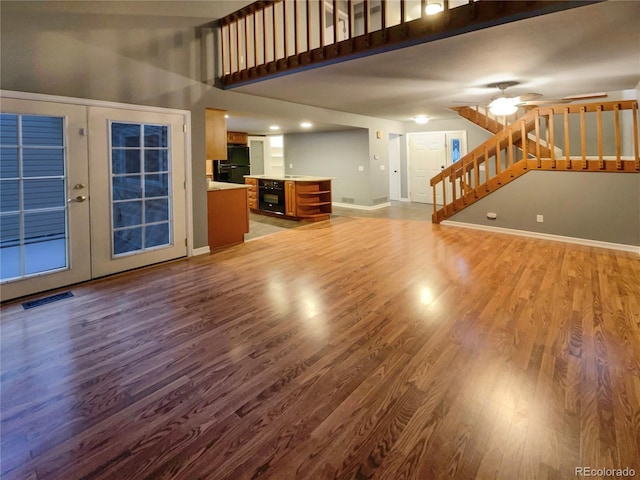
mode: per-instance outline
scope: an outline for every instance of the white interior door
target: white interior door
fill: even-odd
[[[410,171],[410,199],[412,202],[425,203],[433,203],[433,198],[432,189],[430,185],[430,179],[447,166],[445,136],[444,132],[429,132],[427,133],[421,133],[409,134],[408,148]],[[441,204],[441,198],[442,192],[436,192],[436,202]]]
[[[250,167],[250,173],[253,175],[260,175],[264,174],[265,167],[264,164],[264,149],[264,137],[249,137]]]
[[[83,106],[20,99],[2,98],[0,133],[0,235],[0,289],[2,301],[83,281],[90,279],[89,220],[89,188],[87,146],[85,135],[86,111]]]
[[[400,136],[391,134],[389,138],[389,200],[400,200],[401,194],[400,160]]]
[[[94,278],[142,266],[187,256],[186,237],[184,147],[185,137],[183,116],[178,114],[154,113],[112,108],[88,107],[91,196],[91,261]]]

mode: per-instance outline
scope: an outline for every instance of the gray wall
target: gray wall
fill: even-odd
[[[367,129],[354,129],[344,131],[289,134],[284,135],[284,146],[285,170],[287,174],[298,174],[335,177],[332,185],[334,202],[345,203],[352,203],[345,198],[353,199],[353,204],[366,205],[371,205],[371,175],[369,161],[369,133]],[[364,171],[359,171],[357,166],[364,166]],[[289,168],[289,164],[293,164],[293,168]]]
[[[190,110],[192,114],[192,171],[193,179],[194,247],[207,246],[204,113],[206,107],[285,118],[304,118],[314,122],[402,133],[403,123],[345,113],[220,90],[209,85],[212,76],[213,64],[210,29],[202,27],[203,19],[177,15],[163,15],[172,2],[153,2],[158,15],[120,15],[96,12],[107,10],[110,2],[22,2],[2,1],[0,32],[0,89]]]
[[[631,245],[640,245],[640,175],[591,172],[563,172],[531,171],[450,218],[452,221],[543,233]],[[497,220],[490,220],[485,217],[489,211],[497,214]],[[538,224],[535,217],[539,214],[544,215],[544,222]]]

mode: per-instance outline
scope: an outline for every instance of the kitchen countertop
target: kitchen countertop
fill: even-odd
[[[208,191],[230,190],[237,189],[247,189],[251,187],[249,185],[232,183],[212,181],[208,181]]]
[[[318,181],[335,180],[331,177],[322,177],[303,175],[246,175],[245,178],[265,179],[272,180],[278,180],[301,181]]]

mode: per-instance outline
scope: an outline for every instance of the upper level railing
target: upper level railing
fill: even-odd
[[[602,0],[569,1],[557,0],[538,0],[534,2],[524,2],[473,0],[265,0],[256,2],[220,20],[219,25],[219,64],[224,85],[242,83],[296,68],[350,57],[370,50],[396,48],[409,44],[444,37],[510,21],[597,2]]]

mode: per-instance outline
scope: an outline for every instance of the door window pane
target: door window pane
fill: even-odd
[[[0,114],[0,142],[2,145],[17,146],[18,144],[18,116],[14,114]]]
[[[131,148],[140,147],[140,140],[141,126],[137,124],[123,123],[113,123],[111,127],[112,148],[124,148],[129,147]]]
[[[19,180],[2,180],[0,183],[0,212],[15,212],[19,211]]]
[[[169,145],[170,130],[168,126],[159,125],[122,123],[113,122],[111,126],[112,208],[113,256],[143,252],[147,249],[172,245],[172,237],[170,217],[171,203],[171,181]]]
[[[164,172],[168,171],[168,150],[145,150],[145,172]]]
[[[18,148],[0,148],[0,178],[18,178],[19,174],[18,163]]]
[[[114,255],[122,254],[134,251],[138,251],[142,249],[142,228],[130,228],[114,231]]]
[[[112,150],[112,171],[114,175],[132,173],[140,173],[141,170],[140,149],[121,149],[115,150]]]
[[[126,202],[115,203],[113,207],[113,222],[114,228],[118,228],[138,225],[142,224],[142,201],[130,201]]]
[[[168,126],[149,125],[145,125],[144,132],[144,144],[146,148],[153,147],[160,147],[164,148],[168,147]]]
[[[127,176],[114,176],[112,180],[113,190],[113,201],[141,198],[143,196],[141,182],[141,177],[138,175],[129,175]]]
[[[23,171],[22,173],[24,177],[41,177],[46,171],[46,176],[64,176],[64,152],[62,148],[53,149],[45,148],[34,149],[30,148],[24,148],[22,152],[23,158]]]
[[[64,118],[33,115],[2,114],[0,118],[0,145],[2,177],[0,181],[0,280],[15,279],[68,267],[68,244],[65,154]]]
[[[64,208],[66,202],[65,197],[65,192],[64,179],[53,178],[47,179],[23,180],[23,207],[25,210],[44,209],[52,207],[57,207]]]
[[[21,127],[22,145],[29,146],[63,146],[63,119],[58,117],[37,116],[25,115],[21,117]]]

